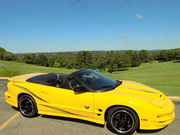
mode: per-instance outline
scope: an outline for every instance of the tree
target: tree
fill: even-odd
[[[93,58],[93,64],[92,68],[94,69],[105,70],[107,67],[107,59],[105,53],[98,55],[94,57]]]
[[[151,57],[148,51],[144,50],[142,50],[139,52],[139,56],[142,63],[146,63],[151,61]]]
[[[114,71],[118,70],[118,65],[117,67],[118,63],[117,65],[118,61],[118,59],[120,55],[120,52],[116,51],[110,51],[106,52],[106,54],[107,66],[108,72],[112,73]]]
[[[3,60],[4,59],[4,55],[6,52],[6,50],[5,49],[0,47],[0,60]]]
[[[19,61],[30,64],[36,64],[36,58],[35,54],[23,54],[25,55],[21,55],[19,59]]]
[[[52,55],[47,57],[48,59],[48,65],[49,67],[53,67],[56,59],[55,56],[56,55]]]
[[[69,68],[67,69],[71,69],[75,68],[75,57],[73,56],[68,56],[64,58],[64,62],[62,63],[64,63],[64,67]]]
[[[121,59],[119,59],[121,63],[122,64],[118,67],[124,68],[132,66],[131,65],[131,60],[130,56],[129,56],[126,54],[122,54],[121,57]]]
[[[168,60],[171,61],[176,60],[180,60],[179,58],[180,54],[180,48],[175,49],[169,50],[168,50],[167,54],[168,52]]]
[[[48,66],[48,60],[46,56],[47,55],[41,54],[40,54],[36,56],[35,64],[42,66]]]
[[[7,52],[5,54],[4,52],[3,60],[5,60],[9,61],[16,60],[16,57],[13,53]]]
[[[161,61],[165,61],[163,62],[168,61],[169,61],[168,52],[167,50],[162,50],[164,51],[161,51],[157,57],[157,60]]]
[[[4,48],[0,47],[0,52],[6,52],[6,50]]]
[[[76,60],[76,68],[81,69],[91,68],[92,66],[92,54],[90,52],[86,51],[81,51],[77,54],[76,58],[75,62]]]
[[[131,67],[136,67],[140,65],[141,63],[140,57],[139,56],[137,52],[130,50],[128,51],[126,51],[125,54],[129,56],[131,60]]]
[[[155,60],[162,61],[162,62],[171,61],[177,60],[178,62],[180,59],[180,48],[176,48],[178,49],[165,50],[159,51],[161,52],[156,52],[154,55]]]
[[[55,55],[55,61],[53,67],[63,67],[64,66],[63,63],[63,58],[61,54],[59,53]]]
[[[16,60],[16,56],[12,53],[11,52],[7,52],[5,49],[0,47],[0,60],[5,60],[9,61]]]
[[[123,54],[119,51],[108,51],[105,55],[106,65],[108,72],[113,73],[111,72],[117,71],[130,66],[131,65],[130,61],[130,57],[128,55],[124,54]]]
[[[176,49],[175,48],[174,56],[177,61],[180,61],[180,48]]]

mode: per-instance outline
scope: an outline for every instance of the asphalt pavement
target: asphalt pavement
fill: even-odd
[[[0,81],[0,135],[114,135],[107,128],[102,125],[97,124],[81,120],[66,118],[61,117],[57,117],[42,115],[39,116],[34,118],[26,118],[21,115],[17,110],[13,108],[5,102],[4,93],[6,89],[6,86],[2,83],[4,82]],[[180,133],[180,102],[176,102],[176,116],[175,121],[164,129],[159,131],[142,131],[134,133],[134,135],[179,135]]]

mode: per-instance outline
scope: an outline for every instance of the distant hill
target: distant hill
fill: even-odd
[[[59,53],[60,53],[64,56],[71,56],[75,55],[80,51],[70,51],[66,52],[43,52],[29,53],[28,54],[38,54],[53,55]],[[106,52],[111,50],[100,50],[96,51],[88,51],[92,53],[92,55],[95,55],[93,56]],[[149,52],[156,52],[164,50],[162,49],[160,50],[146,50]],[[28,53],[15,53],[16,56],[20,56],[24,54],[26,54]],[[123,53],[129,50],[117,50],[115,51],[119,51]],[[134,50],[132,51],[137,51],[137,52],[142,50]]]

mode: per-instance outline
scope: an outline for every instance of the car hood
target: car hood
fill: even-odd
[[[158,105],[163,106],[163,102],[161,101],[166,99],[166,96],[161,92],[157,90],[143,84],[131,81],[127,81],[123,80],[122,83],[122,84],[112,91],[111,90],[111,94],[115,94],[118,95],[118,94],[132,97],[142,99],[144,101],[155,103],[160,104]]]

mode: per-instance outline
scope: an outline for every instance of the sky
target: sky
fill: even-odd
[[[133,50],[148,49],[146,50],[163,49],[180,48],[180,0],[0,0],[0,46],[11,52],[16,53],[45,52],[62,52],[69,51],[92,50]]]

